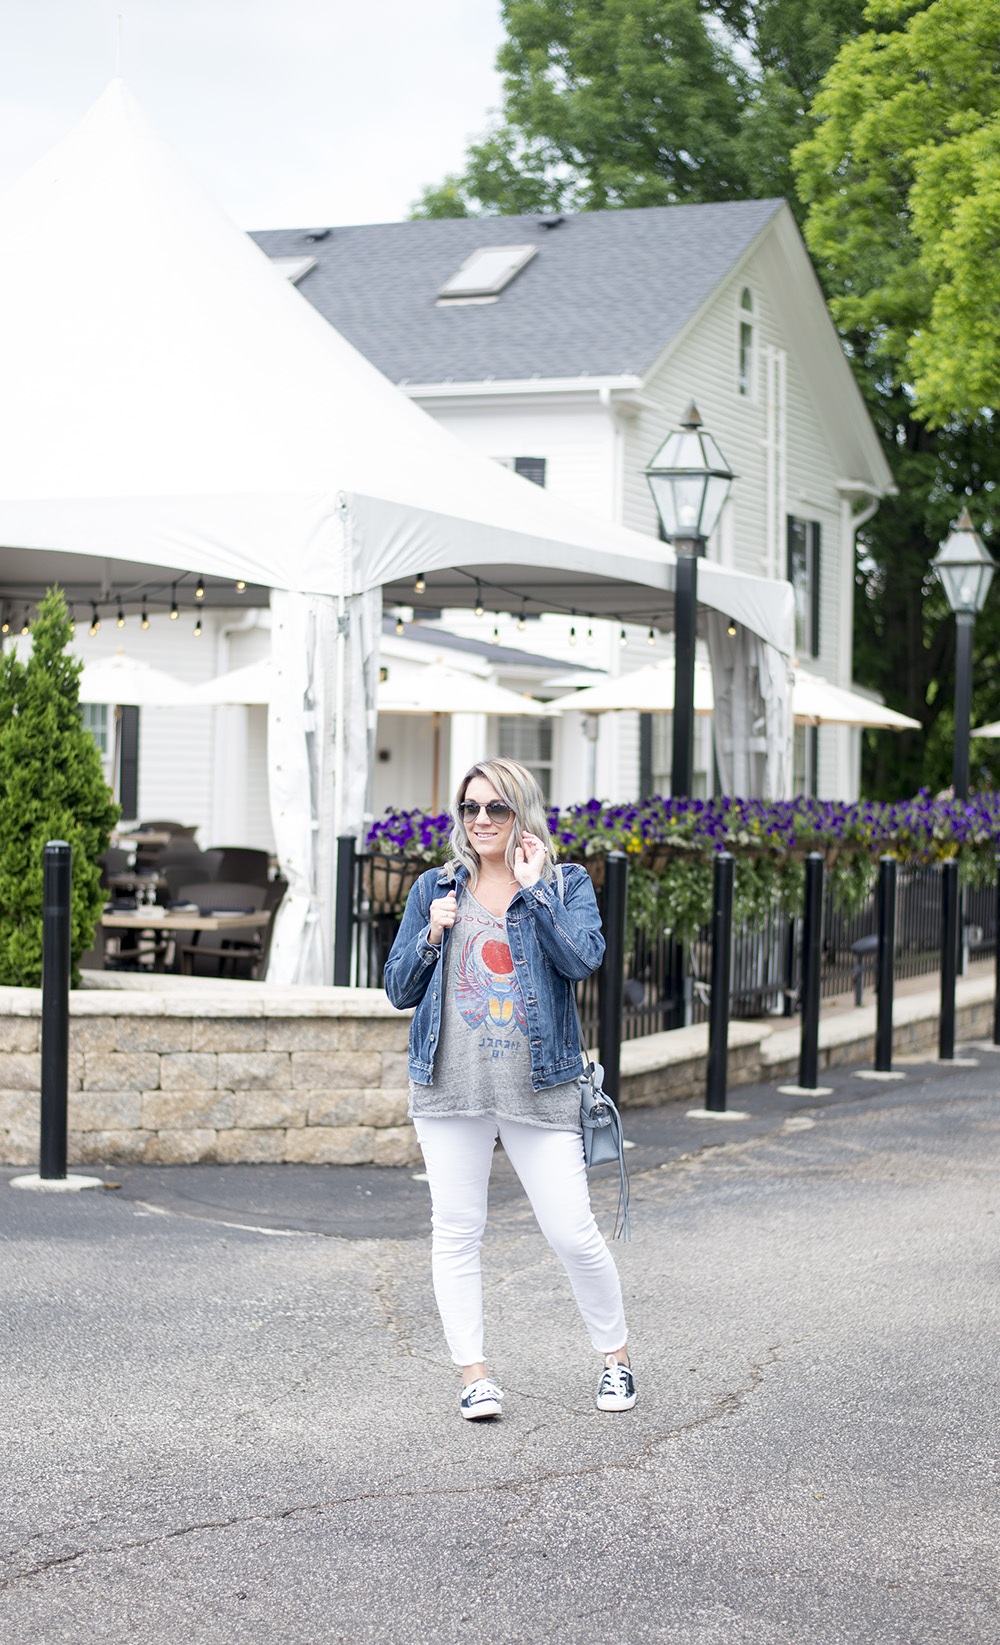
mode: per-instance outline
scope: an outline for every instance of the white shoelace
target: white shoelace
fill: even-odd
[[[464,1389],[463,1399],[471,1404],[487,1400],[501,1401],[504,1396],[503,1391],[497,1385],[488,1379],[478,1379]]]

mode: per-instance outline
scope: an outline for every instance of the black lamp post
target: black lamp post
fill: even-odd
[[[693,400],[684,414],[681,428],[670,434],[645,470],[665,538],[672,543],[677,555],[675,586],[675,684],[671,781],[672,795],[690,795],[693,783],[694,731],[694,673],[697,620],[697,563],[718,520],[734,477],[713,436],[703,431],[700,417]]]
[[[973,634],[975,617],[983,609],[995,569],[995,563],[975,529],[966,507],[949,536],[931,562],[939,577],[956,620],[955,720],[953,754],[953,786],[956,799],[967,801],[969,786]]]

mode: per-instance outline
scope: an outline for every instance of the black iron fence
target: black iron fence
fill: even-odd
[[[358,986],[381,986],[383,965],[395,937],[407,893],[424,866],[407,861],[357,853],[342,847],[338,878],[336,982]],[[628,1040],[710,1018],[711,933],[707,925],[683,951],[667,932],[655,939],[637,930],[625,955],[622,1038]],[[765,919],[741,927],[734,932],[731,980],[731,1016],[746,1019],[778,1012],[792,1015],[798,1007],[802,978],[802,919],[776,907]],[[897,980],[937,971],[941,954],[941,876],[938,870],[901,865],[898,870],[894,975]],[[876,900],[874,891],[862,908],[850,916],[837,909],[827,892],[823,924],[821,994],[826,999],[857,988],[872,989],[875,979]],[[996,951],[997,887],[988,884],[963,893],[964,950],[971,959]],[[579,986],[580,1011],[589,1043],[596,1043],[599,1014],[599,973]]]

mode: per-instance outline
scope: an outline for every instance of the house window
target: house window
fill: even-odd
[[[110,742],[108,704],[79,703],[79,712],[84,729],[90,732],[97,748],[106,780],[111,781],[112,752]]]
[[[820,656],[820,545],[821,533],[819,523],[789,516],[787,520],[787,578],[793,587],[795,598],[795,643],[798,656]]]
[[[80,703],[79,708],[83,727],[91,733],[102,759],[108,752],[108,706],[103,704]]]
[[[739,355],[738,388],[740,395],[751,398],[755,397],[755,323],[753,294],[748,287],[743,287],[740,299],[739,328]]]
[[[500,716],[499,721],[499,756],[514,759],[528,768],[537,780],[546,804],[550,802],[552,783],[552,721],[526,716]]]
[[[514,471],[519,475],[542,487],[546,484],[546,459],[542,457],[514,457]]]

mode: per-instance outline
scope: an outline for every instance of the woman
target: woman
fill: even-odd
[[[511,759],[494,759],[475,764],[459,784],[451,839],[453,861],[424,873],[412,889],[384,974],[386,993],[397,1008],[416,1007],[409,1036],[410,1112],[422,1150],[432,1197],[432,1274],[436,1298],[452,1360],[463,1370],[462,1417],[491,1418],[500,1415],[503,1391],[490,1379],[484,1359],[480,1249],[486,1221],[488,1179],[497,1136],[525,1188],[540,1228],[564,1264],[594,1348],[605,1357],[596,1405],[606,1411],[629,1410],[636,1402],[618,1274],[590,1208],[579,1116],[581,1052],[572,988],[599,965],[605,947],[590,877],[580,866],[555,869],[541,791],[530,772]]]

